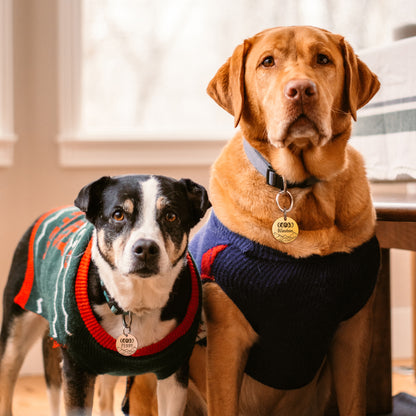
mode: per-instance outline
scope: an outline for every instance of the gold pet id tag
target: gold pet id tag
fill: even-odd
[[[124,356],[130,356],[136,352],[137,350],[138,344],[137,340],[133,335],[129,334],[124,334],[124,333],[118,337],[116,343],[116,348],[119,354],[123,355]]]
[[[138,342],[136,338],[129,332],[131,331],[132,315],[131,312],[128,313],[129,321],[127,324],[125,314],[122,318],[123,324],[123,333],[117,338],[116,343],[116,348],[119,354],[126,356],[131,356],[137,351],[138,347]]]
[[[274,238],[278,241],[282,243],[289,243],[295,240],[299,234],[299,230],[298,225],[295,220],[289,217],[283,218],[285,217],[279,217],[274,223],[272,227],[272,231]]]
[[[293,207],[293,197],[291,193],[287,189],[286,181],[284,181],[284,189],[278,193],[276,197],[276,201],[278,208],[282,211],[284,215],[276,220],[273,224],[272,228],[272,232],[275,239],[280,242],[285,244],[294,241],[297,237],[299,233],[299,229],[298,225],[295,220],[287,216],[287,212],[291,211]],[[282,208],[279,201],[279,197],[282,195],[287,195],[290,200],[290,204],[289,208]]]

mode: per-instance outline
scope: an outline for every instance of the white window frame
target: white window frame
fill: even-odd
[[[17,138],[14,132],[13,92],[13,54],[12,31],[13,25],[12,0],[0,0],[0,166],[5,167],[9,167],[13,165],[14,161],[14,149]]]
[[[59,109],[60,125],[58,137],[60,165],[64,167],[118,167],[137,166],[141,167],[160,166],[210,166],[217,156],[228,138],[212,138],[196,133],[195,138],[155,137],[131,135],[108,136],[100,135],[87,135],[80,130],[81,82],[81,5],[82,0],[59,0],[58,12],[59,16],[59,53],[58,57],[59,79]]]

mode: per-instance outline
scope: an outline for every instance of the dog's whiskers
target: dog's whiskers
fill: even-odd
[[[349,113],[340,109],[336,109],[332,108],[331,111],[331,113],[344,115],[348,115]]]

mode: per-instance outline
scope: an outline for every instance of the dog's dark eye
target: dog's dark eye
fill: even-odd
[[[318,54],[317,59],[317,63],[321,65],[326,65],[330,63],[330,60],[328,56],[324,54]]]
[[[262,65],[265,67],[270,67],[274,66],[275,62],[273,57],[271,56],[266,57],[262,62]]]
[[[177,217],[175,213],[171,212],[167,212],[165,215],[165,219],[169,222],[173,222],[176,221]]]
[[[123,221],[124,219],[124,214],[122,210],[119,209],[115,211],[112,216],[114,220],[119,221]]]

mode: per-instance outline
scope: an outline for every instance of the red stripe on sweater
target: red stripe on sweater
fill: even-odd
[[[88,272],[91,256],[92,238],[81,260],[79,267],[75,285],[75,293],[77,305],[82,319],[88,330],[96,341],[104,348],[116,351],[116,339],[105,331],[96,319],[89,302],[88,293]],[[194,321],[199,306],[200,292],[198,279],[199,278],[192,260],[188,253],[187,257],[188,263],[191,273],[191,298],[188,306],[186,315],[182,322],[170,333],[163,339],[155,343],[137,350],[131,357],[145,356],[157,353],[165,349],[182,336],[187,333]]]
[[[227,247],[227,245],[219,245],[210,249],[206,252],[203,255],[201,261],[201,278],[202,280],[206,280],[215,281],[215,277],[212,274],[211,269],[217,255]]]
[[[18,294],[14,297],[14,302],[20,306],[20,307],[25,308],[27,302],[30,296],[31,291],[33,286],[34,278],[34,245],[36,234],[39,228],[46,218],[58,211],[62,209],[68,207],[60,207],[62,208],[57,208],[50,211],[41,216],[36,222],[32,230],[29,241],[28,257],[27,264],[24,281],[20,290]]]

